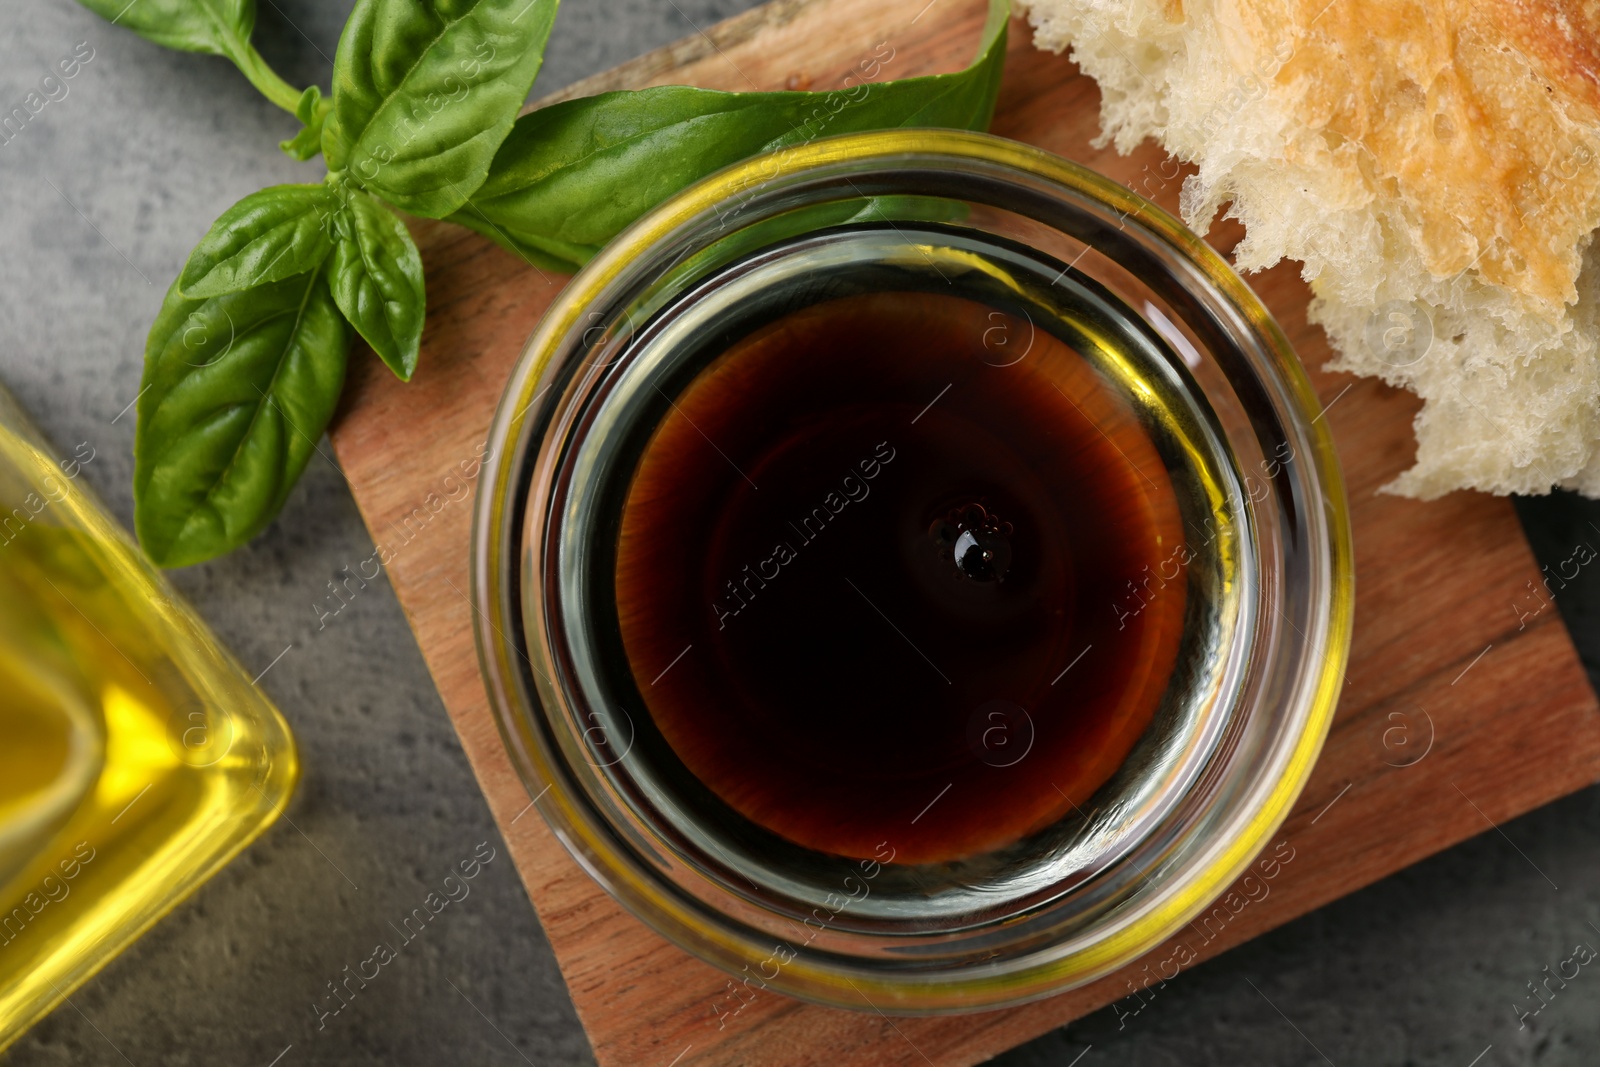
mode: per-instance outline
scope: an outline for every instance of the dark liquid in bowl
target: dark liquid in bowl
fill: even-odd
[[[1003,846],[1064,817],[1080,818],[1094,791],[1117,770],[1152,719],[1176,660],[1184,617],[1183,526],[1170,477],[1136,413],[1081,354],[1027,320],[957,296],[923,292],[885,292],[834,299],[790,313],[731,346],[683,389],[643,450],[622,508],[615,590],[622,641],[635,682],[660,733],[693,776],[744,817],[799,845],[834,854],[921,863],[955,860]]]

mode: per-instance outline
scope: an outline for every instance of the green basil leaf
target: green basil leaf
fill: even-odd
[[[425,308],[424,276],[420,256],[403,221],[364,193],[352,191],[337,224],[338,239],[333,247],[329,281],[335,301],[343,315],[401,380],[409,380],[416,368]]]
[[[241,52],[252,33],[256,12],[255,0],[78,0],[82,5],[116,25],[126,28],[161,46],[173,49],[233,57]]]
[[[991,119],[1000,81],[1009,12],[1009,0],[993,0],[975,63],[957,73],[884,82],[862,81],[849,89],[826,92],[729,93],[679,86],[615,92],[557,103],[522,116],[497,153],[488,177],[451,221],[472,228],[517,253],[528,247],[565,250],[560,255],[582,255],[583,260],[641,214],[704,176],[750,156],[834,134],[908,126],[984,129]],[[894,56],[879,53],[857,66],[862,78],[876,77],[893,66]]]
[[[331,170],[344,170],[377,196],[412,214],[440,218],[459,208],[484,179],[498,147],[509,131],[538,71],[558,0],[359,0],[342,34],[334,66],[331,115],[323,130],[323,151]]]
[[[308,160],[321,151],[322,134],[327,114],[331,109],[331,101],[323,99],[319,87],[311,85],[302,93],[294,113],[304,126],[293,138],[280,142],[280,149],[295,159],[302,161]]]
[[[322,268],[289,279],[206,299],[186,299],[175,284],[168,292],[147,343],[135,445],[135,524],[141,543],[154,561],[167,568],[201,562],[244,544],[278,514],[334,412],[345,375],[350,332],[333,299]]]
[[[279,146],[282,151],[296,160],[303,161],[309,160],[321,151],[321,139],[322,127],[320,121],[317,125],[304,127],[293,137],[280,142]]]
[[[185,297],[202,298],[250,288],[306,272],[324,262],[332,248],[332,219],[340,205],[337,195],[324,184],[273,186],[250,195],[223,213],[192,252],[176,284]]]
[[[565,273],[574,273],[598,251],[598,246],[580,246],[553,240],[536,234],[513,235],[490,220],[469,201],[461,210],[450,216],[449,220],[489,238],[537,268]]]

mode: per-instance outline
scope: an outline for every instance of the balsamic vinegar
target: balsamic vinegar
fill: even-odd
[[[1124,761],[1154,716],[1177,659],[1185,611],[1185,582],[1150,578],[1175,573],[1186,541],[1177,495],[1154,442],[1131,405],[1096,364],[1029,318],[950,291],[878,291],[827,299],[789,312],[733,342],[679,391],[644,446],[626,489],[614,562],[617,621],[631,674],[657,731],[694,778],[742,816],[797,845],[831,854],[924,863],[954,860],[1003,846],[1064,817],[1088,818],[1083,807]]]

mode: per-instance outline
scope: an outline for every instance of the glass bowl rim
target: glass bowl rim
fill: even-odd
[[[1320,405],[1292,345],[1257,295],[1211,246],[1166,211],[1106,177],[1040,148],[988,134],[948,130],[900,129],[828,137],[758,155],[701,180],[652,209],[606,245],[553,299],[519,356],[491,426],[474,509],[470,595],[479,664],[502,741],[530,799],[572,857],[596,882],[645,925],[686,951],[733,973],[767,953],[752,942],[706,920],[640,872],[616,839],[597,831],[566,792],[528,718],[538,712],[517,699],[512,656],[527,654],[509,643],[508,632],[521,632],[508,615],[502,595],[523,553],[506,535],[521,522],[516,460],[525,455],[535,391],[563,339],[580,326],[586,311],[633,263],[663,239],[740,195],[749,196],[767,181],[841,163],[884,157],[918,157],[996,166],[1049,182],[1136,221],[1200,273],[1243,317],[1270,359],[1269,370],[1313,446],[1310,457],[1327,536],[1319,546],[1328,575],[1325,642],[1301,728],[1270,791],[1232,838],[1211,854],[1171,896],[1131,922],[1070,956],[1003,975],[945,973],[936,1005],[929,1003],[927,979],[904,981],[891,974],[866,979],[891,1013],[914,1014],[990,1010],[1038,999],[1091,981],[1161,945],[1243,874],[1288,815],[1311,773],[1331,725],[1349,654],[1354,604],[1353,549],[1344,481],[1326,422],[1312,417]],[[796,957],[785,982],[769,981],[771,988],[819,1003],[862,1009],[876,1006],[858,986],[851,997],[831,971],[809,972]]]

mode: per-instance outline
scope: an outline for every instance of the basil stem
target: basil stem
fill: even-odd
[[[273,71],[250,43],[256,16],[255,0],[78,0],[81,4],[104,18],[155,43],[173,49],[227,57],[269,101],[293,114],[302,95]]]
[[[265,61],[251,44],[244,42],[242,49],[237,52],[230,52],[228,56],[256,89],[272,103],[291,114],[295,114],[303,93],[282,79]]]

